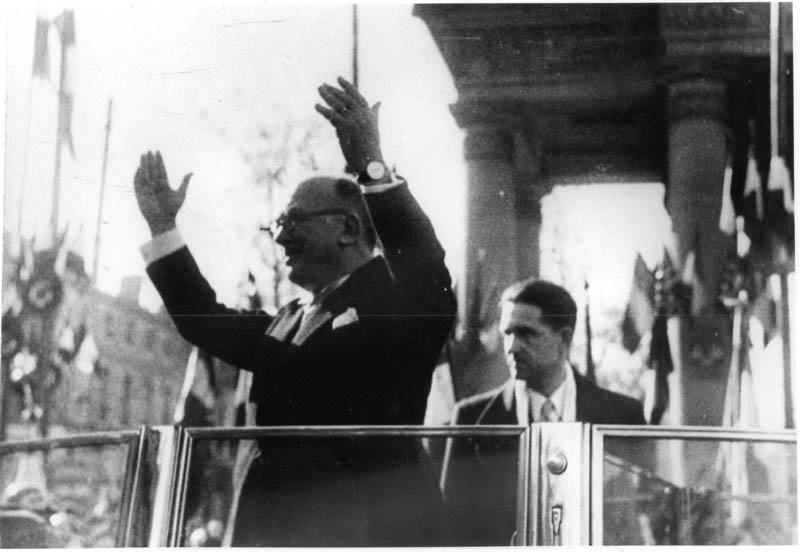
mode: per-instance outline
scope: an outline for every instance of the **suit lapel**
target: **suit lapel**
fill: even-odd
[[[284,307],[268,328],[265,334],[281,341],[288,341],[297,330],[302,316],[302,310],[300,307],[299,300],[294,300]]]
[[[392,281],[385,259],[378,256],[356,270],[336,289],[322,301],[322,308],[337,317],[349,308],[353,308],[359,313],[366,313],[393,312],[387,302],[390,298],[386,296],[387,289],[391,287]]]
[[[495,395],[491,397],[485,408],[475,421],[477,425],[517,425],[516,404],[514,389],[514,380],[512,379],[501,387]],[[505,454],[518,448],[512,440],[508,438],[477,437],[470,440],[476,453],[480,458],[485,454],[495,454],[500,453]]]
[[[576,387],[576,417],[577,421],[589,423],[598,423],[598,414],[605,411],[605,407],[601,403],[597,387],[575,370],[572,371],[575,375]]]
[[[297,300],[287,305],[287,313],[273,324],[268,334],[278,339],[289,340],[295,345],[301,346],[320,331],[325,329],[331,319],[343,313],[349,308],[355,308],[357,313],[372,312],[386,299],[385,290],[392,280],[384,258],[377,257],[355,270],[343,283],[324,299],[317,309],[305,314],[305,319],[303,319],[303,310]],[[299,329],[295,326],[300,323]]]

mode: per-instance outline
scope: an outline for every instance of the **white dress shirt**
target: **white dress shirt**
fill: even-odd
[[[515,381],[515,393],[517,418],[520,425],[545,421],[540,419],[543,405],[549,399],[553,405],[560,421],[565,422],[575,422],[577,398],[576,385],[574,374],[570,365],[564,362],[565,378],[561,385],[548,397],[527,387],[526,382],[521,380]]]

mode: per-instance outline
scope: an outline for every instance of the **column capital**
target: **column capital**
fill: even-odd
[[[501,127],[494,126],[468,127],[464,143],[465,159],[469,161],[484,160],[491,160],[511,162],[514,160],[515,151],[514,136],[510,131]]]
[[[671,121],[682,119],[710,119],[724,122],[728,117],[726,102],[727,87],[723,80],[696,75],[681,79],[677,79],[668,85],[667,110],[668,116]]]
[[[460,128],[468,128],[486,126],[498,126],[510,128],[515,128],[525,126],[526,122],[522,114],[526,112],[526,105],[524,101],[518,99],[494,97],[477,97],[463,98],[450,106],[450,111]]]

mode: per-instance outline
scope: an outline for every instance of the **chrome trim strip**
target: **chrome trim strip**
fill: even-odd
[[[758,441],[797,442],[797,433],[790,430],[773,430],[769,431],[729,428],[697,426],[637,426],[615,425],[592,425],[593,431],[603,437],[659,438],[664,439],[705,440],[741,440]]]
[[[244,427],[206,428],[183,428],[195,439],[246,439],[275,436],[404,436],[448,438],[446,437],[513,436],[521,435],[528,429],[524,426],[508,425],[495,425],[491,426],[284,426],[260,427],[254,426]]]
[[[138,433],[138,438],[134,446],[129,449],[128,462],[125,474],[133,474],[126,477],[125,486],[123,490],[120,512],[120,522],[121,526],[118,530],[115,547],[134,547],[132,532],[134,527],[136,510],[140,507],[142,493],[140,488],[143,466],[145,459],[145,450],[146,426],[141,426]]]
[[[122,444],[135,441],[139,436],[139,430],[125,430],[116,432],[103,432],[88,434],[78,434],[65,437],[54,437],[17,441],[6,441],[0,442],[0,455],[20,452],[47,451],[59,448],[67,448]]]
[[[190,462],[193,446],[193,439],[189,432],[178,427],[177,451],[174,457],[178,459],[172,471],[173,483],[171,487],[170,506],[171,517],[169,542],[168,546],[175,547],[183,546],[182,539],[183,515],[189,475],[191,467]]]
[[[591,532],[589,540],[589,545],[594,546],[602,546],[604,535],[603,520],[604,522],[603,492],[604,442],[601,435],[596,434],[596,427],[589,426],[591,437],[590,451],[591,465],[591,476],[590,481],[591,493],[589,517],[591,525]]]
[[[155,457],[156,465],[154,475],[156,482],[152,505],[150,530],[148,547],[164,547],[169,545],[171,502],[173,496],[175,469],[176,471],[177,432],[175,427],[167,426],[157,426],[151,428],[158,436],[157,451]]]

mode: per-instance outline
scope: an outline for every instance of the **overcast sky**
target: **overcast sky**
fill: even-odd
[[[74,158],[65,149],[63,157],[61,217],[91,268],[97,214],[108,100],[114,98],[102,230],[99,283],[102,290],[116,294],[121,276],[144,273],[137,248],[149,235],[136,209],[131,182],[141,151],[161,149],[172,181],[177,183],[185,172],[194,172],[190,193],[179,223],[210,279],[228,299],[236,294],[234,282],[240,277],[246,252],[228,231],[233,224],[251,217],[256,206],[246,191],[252,175],[241,154],[243,137],[259,124],[268,126],[275,117],[315,117],[316,86],[352,74],[352,6],[277,5],[270,3],[137,3],[74,3],[76,46],[72,63],[75,103],[73,116]],[[453,81],[424,23],[411,15],[412,5],[359,5],[360,89],[370,102],[380,100],[384,155],[410,182],[414,191],[432,218],[456,271],[463,258],[464,169],[461,134],[447,108],[457,99]],[[46,237],[53,175],[58,67],[61,48],[54,28],[50,34],[51,81],[31,78],[36,13],[52,18],[62,12],[63,4],[50,4],[44,9],[17,2],[7,7],[7,96],[5,228],[16,231],[19,212],[23,212],[22,231]],[[20,209],[21,182],[25,181],[25,199]]]

